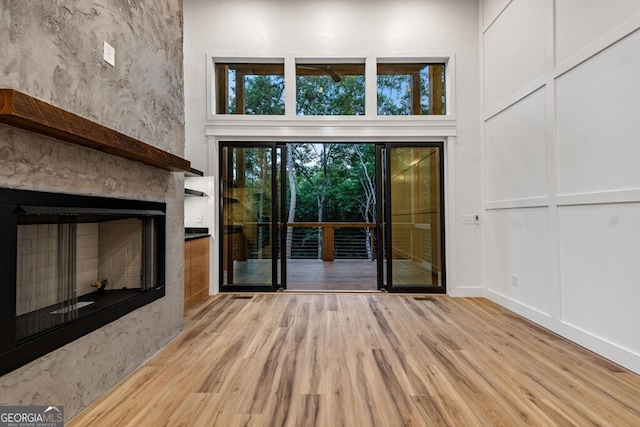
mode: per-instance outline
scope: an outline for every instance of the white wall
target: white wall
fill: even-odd
[[[211,57],[336,58],[417,58],[451,56],[455,63],[455,73],[449,81],[456,83],[452,95],[456,115],[451,115],[455,137],[448,140],[445,151],[448,161],[447,191],[449,228],[446,243],[455,255],[449,258],[448,289],[452,295],[480,295],[484,293],[481,250],[481,225],[461,225],[462,214],[477,214],[481,208],[480,139],[480,96],[478,28],[478,0],[378,1],[352,0],[318,0],[299,2],[284,0],[259,1],[205,0],[184,0],[185,40],[186,158],[192,161],[192,166],[213,175],[217,172],[216,137],[205,138],[205,128],[231,123],[238,140],[254,140],[260,137],[260,131],[244,122],[233,121],[234,117],[217,117],[207,122],[207,63]],[[325,118],[317,129],[318,140],[329,135],[345,140],[362,141],[357,123],[346,130],[337,127],[328,132],[326,126],[331,126],[333,118]],[[382,121],[374,116],[370,116],[364,121],[372,132],[366,135],[369,141],[384,137],[384,131],[377,132],[375,124]],[[188,205],[185,214],[187,219],[194,216]],[[294,127],[286,129],[299,135],[303,132]],[[263,120],[264,129],[269,129],[269,120]],[[209,228],[217,227],[216,223],[208,223]],[[213,276],[217,282],[214,262]]]
[[[640,323],[639,249],[640,233],[636,220],[640,220],[640,178],[638,138],[640,134],[640,86],[637,82],[640,68],[640,2],[633,0],[598,2],[590,0],[484,0],[482,13],[483,131],[483,177],[487,223],[485,245],[487,294],[491,299],[628,368],[640,373],[640,335],[637,327]]]

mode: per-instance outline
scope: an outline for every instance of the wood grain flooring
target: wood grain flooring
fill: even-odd
[[[287,289],[294,291],[369,291],[377,291],[377,263],[369,260],[338,260],[325,262],[321,260],[287,260]]]
[[[640,377],[483,299],[433,296],[280,293],[251,295],[224,294],[209,298],[186,314],[184,332],[135,372],[67,424],[73,427],[89,425],[100,426],[366,426],[640,426]]]

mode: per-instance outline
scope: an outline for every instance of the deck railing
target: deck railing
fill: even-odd
[[[287,259],[321,259],[325,261],[332,261],[336,259],[367,259],[372,260],[376,259],[375,223],[340,222],[295,222],[286,224],[287,230],[285,245],[287,245]],[[253,223],[236,224],[226,228],[225,239],[226,253],[233,256],[228,256],[226,261],[270,258],[272,254],[270,233],[271,223]]]
[[[374,259],[376,254],[374,232],[376,223],[342,222],[293,222],[285,224],[292,234],[287,234],[287,250],[288,258],[295,259],[321,259],[325,261],[333,261],[337,259]]]
[[[278,247],[285,243],[287,259],[320,259],[324,261],[332,261],[338,259],[364,259],[375,260],[377,243],[375,237],[375,223],[350,222],[292,222],[287,224],[286,242],[278,242]],[[252,222],[228,226],[225,234],[227,254],[234,254],[226,261],[272,258],[271,222]],[[433,245],[430,224],[399,223],[394,225],[395,240],[392,249],[394,259],[407,259],[419,261],[430,259]]]

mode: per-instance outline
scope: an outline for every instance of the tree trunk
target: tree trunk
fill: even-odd
[[[289,223],[294,222],[295,218],[296,203],[297,199],[293,163],[293,146],[290,142],[287,146],[287,171],[290,193],[290,202],[287,222]],[[286,258],[291,259],[291,254],[293,227],[287,227],[286,242]],[[284,198],[287,195],[283,195]]]
[[[376,196],[375,179],[369,171],[367,167],[367,162],[365,161],[364,154],[358,145],[355,150],[358,156],[360,169],[361,169],[360,180],[364,192],[365,198],[361,203],[361,213],[365,221],[365,222],[374,223],[376,222]],[[366,240],[366,248],[368,259],[373,261],[373,249],[371,243],[371,229],[367,227],[365,232]]]
[[[329,145],[329,151],[331,150],[331,146],[328,144],[322,144],[321,158],[323,174],[323,178],[320,195],[317,195],[318,211],[318,221],[320,224],[323,220],[323,208],[325,203],[328,181],[328,170],[329,154],[327,151],[327,145]],[[318,231],[318,259],[323,259],[322,246],[323,248],[323,228],[319,226]]]

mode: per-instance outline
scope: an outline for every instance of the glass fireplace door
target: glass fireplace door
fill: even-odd
[[[0,277],[0,376],[101,327],[165,295],[165,203],[0,188]]]

